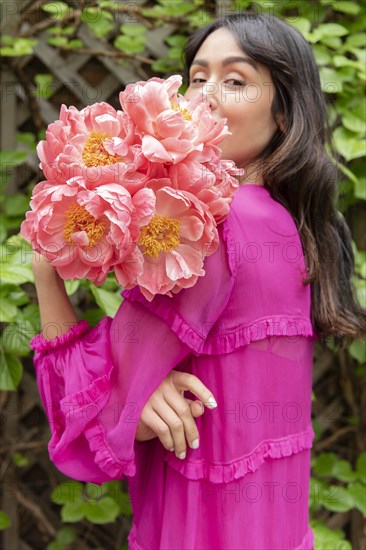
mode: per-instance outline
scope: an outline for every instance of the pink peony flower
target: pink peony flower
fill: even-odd
[[[114,183],[101,185],[92,190],[88,189],[86,181],[81,177],[76,177],[69,180],[67,184],[56,184],[44,181],[36,185],[30,204],[32,211],[26,213],[26,217],[21,226],[21,233],[25,239],[29,241],[34,249],[46,257],[64,279],[78,279],[86,277],[98,285],[104,282],[108,273],[114,265],[122,262],[134,253],[137,260],[129,266],[131,278],[133,272],[135,278],[142,270],[142,253],[139,258],[134,251],[134,243],[140,234],[140,228],[149,222],[155,210],[155,194],[150,188],[137,191],[133,197],[123,186]]]
[[[149,186],[153,189],[156,196],[156,206],[154,214],[147,225],[140,228],[137,245],[142,254],[144,259],[142,272],[138,274],[135,281],[131,281],[125,288],[131,288],[137,284],[146,298],[151,301],[156,293],[172,295],[171,291],[177,292],[181,288],[188,288],[194,285],[199,277],[205,274],[203,267],[205,257],[217,250],[219,239],[215,222],[207,206],[189,192],[173,189],[167,185],[170,180],[162,179],[149,182]],[[121,279],[118,265],[115,265],[115,272],[117,280]]]
[[[196,154],[203,151],[204,146],[215,147],[229,133],[225,118],[218,123],[212,115],[209,107],[200,96],[191,101],[187,101],[178,91],[182,83],[182,76],[174,75],[164,81],[156,78],[128,85],[124,91],[120,93],[120,102],[123,109],[133,121],[136,133],[140,136],[142,151],[145,157],[152,162],[177,164],[182,161],[190,154]],[[211,148],[209,157],[212,158]]]
[[[54,183],[63,184],[73,177],[82,176],[87,182],[87,186],[91,188],[107,183],[122,182],[132,194],[143,187],[150,176],[149,171],[150,167],[142,153],[140,144],[136,143],[134,123],[123,111],[117,111],[107,103],[102,102],[86,107],[80,111],[73,107],[68,108],[63,104],[60,111],[60,119],[49,125],[46,134],[46,140],[41,141],[37,147],[37,152],[40,159],[40,167],[43,171],[47,180]]]
[[[229,207],[235,193],[239,186],[239,182],[234,175],[242,175],[244,170],[236,168],[232,161],[223,161],[218,158],[214,162],[206,163],[201,163],[197,161],[187,159],[179,163],[168,168],[168,175],[171,180],[171,185],[176,189],[188,191],[193,194],[208,206],[217,224],[222,223],[229,213]]]

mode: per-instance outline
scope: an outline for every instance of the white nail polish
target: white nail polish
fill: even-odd
[[[212,396],[208,399],[207,404],[210,408],[216,408],[217,406],[217,404],[214,398]]]
[[[183,458],[184,460],[186,456],[186,452],[182,452],[179,456],[179,459],[183,460]]]
[[[192,441],[191,445],[193,449],[197,449],[199,446],[199,439],[196,439]]]

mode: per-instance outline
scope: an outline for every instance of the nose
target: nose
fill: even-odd
[[[217,96],[218,90],[218,86],[216,83],[212,82],[207,82],[202,88],[201,92],[202,100],[202,101],[206,102],[212,111],[213,111],[217,108],[218,102]]]

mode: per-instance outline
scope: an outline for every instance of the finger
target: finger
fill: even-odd
[[[163,399],[162,396],[156,396],[156,400],[152,395],[151,404],[154,411],[158,414],[161,419],[169,428],[176,456],[181,459],[184,459],[186,455],[186,444],[184,422],[180,415],[176,414],[175,408],[165,400],[166,396],[165,394]],[[184,412],[184,415],[188,415],[192,418],[189,405],[185,403],[184,408],[189,410]],[[186,401],[180,396],[175,396],[183,400]]]
[[[190,405],[192,416],[195,418],[202,416],[204,412],[204,407],[202,403],[198,400],[193,400],[186,398],[185,397],[186,400]]]
[[[192,414],[190,405],[188,402],[188,400],[176,392],[175,392],[168,391],[164,393],[164,397],[169,406],[173,409],[183,424],[185,438],[191,448],[194,449],[198,448],[199,444],[199,434],[194,418]]]
[[[191,374],[178,371],[172,371],[172,380],[174,384],[178,390],[187,390],[194,394],[204,405],[211,409],[216,408],[217,404],[215,399],[211,392],[196,376]]]
[[[165,448],[170,451],[174,451],[174,444],[169,427],[155,411],[150,407],[145,407],[141,415],[140,420],[157,435],[159,439]]]

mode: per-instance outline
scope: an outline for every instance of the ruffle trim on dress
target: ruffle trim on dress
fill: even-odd
[[[219,463],[211,462],[205,459],[201,460],[195,460],[192,458],[188,458],[181,460],[171,453],[167,453],[164,459],[170,466],[187,478],[193,480],[199,480],[204,479],[213,483],[228,483],[245,476],[259,469],[265,462],[269,458],[273,459],[289,457],[311,447],[314,436],[314,432],[311,425],[307,430],[280,439],[261,441],[254,450],[230,463]]]
[[[120,480],[124,476],[134,476],[136,472],[136,467],[134,459],[122,461],[117,457],[112,448],[107,441],[104,427],[96,418],[85,428],[84,433],[89,445],[90,450],[95,453],[94,460],[100,469],[109,476],[110,480]]]
[[[55,419],[54,433],[49,445],[50,458],[53,460],[55,455],[63,451],[64,445],[68,445],[70,441],[75,440],[85,430],[87,425],[99,414],[108,401],[111,389],[110,379],[111,371],[107,374],[94,380],[84,389],[66,396],[59,402],[60,410]],[[62,414],[62,421],[58,415]]]
[[[310,527],[309,528],[305,536],[300,545],[295,548],[295,550],[314,550],[314,536],[312,531]]]
[[[169,304],[166,300],[162,301],[158,294],[150,303],[136,287],[130,290],[125,290],[120,293],[126,299],[140,303],[167,323],[180,340],[191,348],[197,354],[217,355],[230,353],[251,342],[261,340],[271,336],[280,336],[289,338],[293,344],[295,337],[316,337],[311,321],[305,318],[275,316],[259,319],[248,325],[240,327],[231,332],[217,331],[205,337],[189,324],[174,308],[174,303]]]
[[[226,243],[226,250],[229,268],[233,277],[236,277],[237,273],[237,269],[236,252],[236,242],[234,238],[234,234],[231,228],[232,226],[231,216],[229,215],[224,221],[221,226],[222,230],[222,234],[223,238]]]
[[[310,527],[300,545],[292,550],[314,550],[314,538],[313,533]],[[128,536],[128,550],[147,550],[140,546],[137,542],[137,529],[135,523],[133,523],[130,532]],[[292,549],[287,549],[290,550]]]
[[[30,348],[36,351],[41,352],[45,352],[57,349],[65,346],[77,340],[91,328],[88,322],[84,320],[80,320],[77,324],[70,326],[67,332],[62,334],[54,339],[53,340],[44,338],[43,334],[41,333],[32,338],[30,342]]]
[[[144,550],[137,542],[136,540],[137,536],[137,529],[135,524],[133,522],[130,532],[128,536],[128,550]]]

